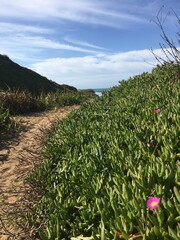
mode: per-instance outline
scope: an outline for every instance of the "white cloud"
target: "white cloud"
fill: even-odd
[[[131,76],[142,73],[142,72],[151,70],[153,65],[155,66],[157,63],[154,58],[150,50],[146,50],[125,52],[126,53],[118,53],[110,55],[101,55],[81,57],[65,58],[56,58],[48,59],[44,61],[31,65],[30,68],[47,77],[59,83],[63,83],[67,84],[72,85],[78,88],[92,88],[109,87],[118,84],[118,80],[126,79]],[[154,52],[161,55],[161,50],[159,49]]]
[[[104,0],[103,2],[94,0],[75,0],[77,1],[71,0],[62,1],[56,0],[30,0],[32,1],[17,0],[13,1],[1,0],[0,15],[2,17],[8,17],[12,19],[15,18],[24,19],[32,21],[39,19],[46,19],[46,21],[51,22],[56,18],[58,19],[74,21],[82,23],[90,24],[103,25],[111,27],[120,28],[126,28],[130,22],[134,26],[138,22],[144,23],[143,17],[138,14],[129,10],[135,5],[129,0],[126,1],[126,8],[123,8],[124,1],[112,1],[110,5],[108,0]]]
[[[156,6],[161,6],[161,0],[146,1],[142,0],[105,0],[101,1],[93,0],[33,0],[30,1],[18,0],[9,1],[5,0],[0,0],[0,54],[7,54],[11,58],[26,66],[30,65],[35,70],[53,80],[73,85],[79,88],[110,86],[117,84],[118,80],[125,79],[132,75],[151,69],[151,65],[148,65],[145,61],[149,62],[150,64],[154,63],[154,59],[149,50],[134,51],[122,53],[108,54],[109,50],[102,47],[95,43],[92,43],[88,40],[89,34],[85,35],[87,31],[93,31],[94,36],[93,40],[96,40],[96,34],[98,34],[97,39],[101,34],[98,30],[101,25],[119,29],[115,32],[120,32],[120,28],[125,29],[129,28],[133,29],[132,34],[135,34],[136,28],[141,24],[147,24],[149,19],[160,9]],[[74,53],[81,56],[85,54],[89,56],[83,57],[59,58],[57,56],[73,56]],[[79,23],[93,25],[93,28],[86,28],[74,23]],[[102,43],[103,44],[103,36],[109,38],[108,33],[102,27]],[[173,2],[177,0],[165,0],[165,2]],[[110,48],[118,49],[113,46],[113,41]],[[72,38],[68,38],[64,36],[75,36]],[[118,48],[123,50],[123,45]],[[81,38],[87,39],[84,42]]]
[[[54,33],[54,31],[53,29],[37,26],[28,25],[22,24],[12,23],[4,22],[0,22],[0,34],[12,34],[25,33],[42,34],[50,34]]]
[[[106,51],[108,50],[109,52],[109,49],[103,48],[99,46],[89,43],[85,41],[80,40],[69,37],[64,37],[64,40],[75,45],[77,45],[85,47],[97,49],[102,50],[106,50]]]
[[[0,29],[6,31],[6,34],[0,34],[0,53],[8,55],[15,60],[19,60],[26,62],[34,61],[34,60],[38,61],[38,59],[42,57],[41,54],[56,51],[56,55],[58,50],[59,51],[68,51],[79,52],[89,54],[97,54],[101,52],[101,50],[95,49],[96,50],[83,47],[76,46],[53,40],[52,40],[47,37],[38,36],[36,33],[32,35],[33,31],[35,33],[38,31],[38,28],[25,27],[23,33],[23,31],[19,32],[13,32],[17,28],[13,29],[11,29],[12,25],[10,24],[8,29],[4,28],[3,29],[4,25],[0,25]],[[43,31],[47,30],[42,28],[39,29]],[[14,28],[19,26],[14,24]],[[31,33],[27,32],[30,31]]]
[[[162,5],[162,1],[160,0],[147,1],[141,0],[104,0],[102,1],[92,0],[30,0],[32,1],[16,0],[10,1],[4,0],[0,0],[0,19],[8,19],[13,21],[15,19],[21,20],[25,20],[31,22],[42,20],[49,23],[53,23],[54,21],[63,22],[71,21],[98,26],[104,26],[121,29],[131,28],[135,28],[139,23],[144,24],[148,24],[150,19],[154,18],[154,13],[156,14]],[[164,4],[171,8],[173,7],[173,2],[178,0],[164,0]],[[178,7],[179,3],[176,3]]]
[[[62,50],[76,51],[80,52],[91,53],[97,53],[97,51],[85,49],[85,48],[78,47],[66,44],[61,43],[57,41],[51,40],[50,39],[41,37],[25,36],[24,38],[23,36],[24,43],[32,47],[39,48],[51,49]]]

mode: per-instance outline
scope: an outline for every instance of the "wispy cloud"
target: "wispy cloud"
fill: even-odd
[[[126,0],[126,8],[123,8],[124,1],[112,1],[110,5],[108,0],[104,0],[103,2],[99,1],[91,0],[78,0],[74,1],[70,0],[63,1],[55,0],[32,0],[28,2],[23,0],[9,1],[5,0],[1,0],[0,17],[18,18],[22,18],[29,19],[29,21],[33,21],[41,18],[45,19],[50,22],[54,20],[55,18],[65,20],[73,21],[88,24],[92,24],[101,25],[118,28],[122,28],[127,27],[128,24],[144,23],[144,18],[135,12],[131,12],[130,10],[134,5],[131,0]]]
[[[31,65],[31,68],[36,71],[59,83],[64,83],[72,85],[78,88],[90,88],[92,87],[97,88],[103,86],[109,87],[118,84],[118,81],[143,72],[148,71],[157,64],[150,50],[146,49],[139,51],[133,51],[108,55],[106,54],[101,54],[94,56],[79,57],[69,58],[56,58],[48,59],[44,61]],[[156,54],[160,55],[162,54],[160,48],[154,51]]]
[[[38,20],[42,20],[46,22],[51,22],[58,21],[63,23],[68,21],[91,25],[102,26],[121,29],[131,28],[135,28],[139,24],[148,24],[150,19],[154,17],[154,13],[158,11],[162,5],[162,0],[143,1],[145,0],[110,0],[112,1],[106,0],[101,1],[93,0],[68,0],[64,1],[60,0],[33,0],[29,1],[19,0],[9,1],[5,0],[1,0],[0,13],[0,19],[8,19],[13,21],[15,19],[23,19],[30,22],[34,22]],[[163,3],[170,6],[170,0],[164,0]]]
[[[53,29],[49,28],[45,28],[45,27],[29,25],[14,23],[4,22],[0,22],[0,33],[1,35],[8,34],[28,33],[37,34],[51,34],[55,32]]]
[[[5,27],[1,25],[0,26],[1,31],[2,29],[2,34],[0,34],[0,53],[9,55],[11,57],[16,60],[17,59],[26,62],[37,60],[39,59],[39,55],[43,53],[44,51],[44,55],[49,53],[49,55],[51,50],[51,54],[52,53],[56,51],[56,55],[58,55],[57,51],[64,51],[79,52],[87,54],[97,54],[102,52],[102,50],[100,49],[91,49],[87,46],[76,46],[62,42],[57,41],[50,39],[47,37],[39,36],[38,34],[34,35],[31,33],[37,33],[39,29],[40,30],[47,32],[46,29],[26,27],[22,31],[18,32],[15,32],[18,30],[15,30],[18,26],[14,24],[15,28],[11,29],[12,25],[7,25],[11,27],[7,29],[2,27]],[[7,33],[4,35],[3,31]]]
[[[110,51],[110,50],[96,45],[89,43],[85,41],[80,40],[69,37],[64,37],[64,40],[74,45],[76,45],[90,48],[102,50]]]
[[[22,38],[25,44],[35,48],[42,48],[40,49],[46,48],[44,49],[64,50],[75,51],[87,53],[94,53],[94,54],[99,52],[100,51],[96,51],[83,48],[70,45],[58,42],[59,41],[54,41],[47,38],[40,37],[26,36]]]
[[[119,49],[134,49],[137,43],[137,49],[144,48],[148,48],[148,44],[144,44],[140,38],[135,36],[137,30],[140,36],[147,33],[149,29],[148,36],[153,37],[152,30],[148,24],[151,18],[155,16],[162,4],[162,0],[154,0],[150,1],[140,0],[105,0],[101,1],[93,0],[33,0],[29,1],[19,0],[10,1],[4,0],[0,0],[0,53],[9,55],[9,57],[21,64],[26,66],[31,65],[31,68],[57,82],[70,84],[79,87],[92,87],[108,86],[116,84],[118,80],[125,79],[131,75],[137,74],[143,71],[151,69],[151,64],[155,63],[152,55],[149,50],[133,51],[121,53]],[[176,2],[176,0],[163,0],[166,3]],[[133,41],[133,38],[140,42]],[[178,2],[176,6],[180,6]]]

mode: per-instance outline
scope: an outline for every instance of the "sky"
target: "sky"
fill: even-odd
[[[158,15],[163,22],[166,33],[176,43],[176,33],[178,29],[177,19],[172,10],[174,10],[179,17],[180,15],[180,0],[33,0],[29,1],[25,0],[0,0],[0,54],[8,55],[11,59],[22,66],[29,68],[48,78],[60,84],[67,84],[75,87],[79,89],[96,88],[108,88],[117,85],[119,81],[128,79],[130,77],[151,70],[157,63],[151,51],[152,48],[155,54],[162,56],[159,44],[163,42],[160,29],[155,22],[158,12],[162,7],[162,15]]]

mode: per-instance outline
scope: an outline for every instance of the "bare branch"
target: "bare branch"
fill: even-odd
[[[151,48],[151,51],[158,62],[162,64],[163,63],[173,62],[179,65],[180,65],[180,51],[179,49],[174,42],[174,41],[169,38],[165,31],[164,25],[166,20],[170,13],[169,11],[164,17],[163,10],[164,6],[162,6],[157,15],[155,20],[152,21],[159,27],[159,28],[161,32],[161,37],[164,43],[161,43],[159,44],[162,51],[165,57],[166,58],[161,57],[154,53],[154,52]],[[179,45],[180,43],[180,18],[176,13],[174,10],[172,10],[177,20],[178,26],[179,26],[178,30],[176,34],[177,36],[177,41]]]

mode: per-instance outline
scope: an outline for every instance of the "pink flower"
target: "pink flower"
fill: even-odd
[[[147,143],[147,147],[150,147],[152,145],[149,143]]]
[[[156,113],[160,113],[161,110],[159,109],[155,109],[154,112]]]
[[[159,207],[158,206],[160,202],[160,198],[156,197],[149,197],[147,201],[147,208],[151,209],[155,209]]]

